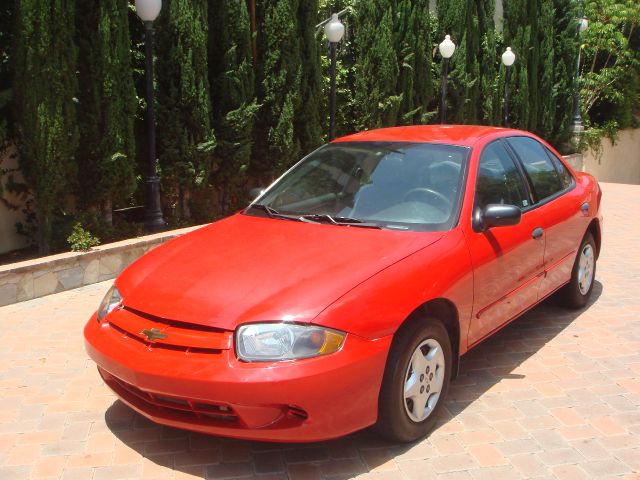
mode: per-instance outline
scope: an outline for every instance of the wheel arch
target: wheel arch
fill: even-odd
[[[596,259],[599,257],[601,249],[601,228],[600,223],[598,218],[594,218],[590,223],[587,229],[586,233],[590,233],[593,235],[596,246]]]
[[[444,298],[435,298],[425,302],[419,306],[405,319],[396,332],[395,337],[408,323],[429,321],[430,318],[436,318],[441,321],[447,332],[451,341],[453,362],[452,371],[452,379],[456,378],[459,370],[460,346],[461,335],[460,334],[460,326],[458,310],[453,302]]]

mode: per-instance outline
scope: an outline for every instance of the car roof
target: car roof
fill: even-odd
[[[417,142],[451,144],[472,147],[479,139],[498,133],[520,135],[531,135],[527,132],[505,128],[473,125],[419,125],[415,126],[394,127],[370,130],[345,136],[333,141],[336,142],[365,141],[394,141]]]

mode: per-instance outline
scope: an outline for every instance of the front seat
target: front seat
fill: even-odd
[[[404,159],[400,156],[396,155],[388,155],[382,159],[371,175],[371,183],[361,188],[356,197],[352,215],[358,218],[375,218],[375,214],[391,207],[401,202],[408,189],[409,186],[403,178]]]

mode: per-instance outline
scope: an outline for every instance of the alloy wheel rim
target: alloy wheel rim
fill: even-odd
[[[405,373],[403,397],[405,410],[410,419],[415,422],[422,422],[432,414],[439,400],[444,383],[445,373],[445,360],[442,346],[434,339],[427,339],[418,345],[413,353]]]
[[[582,295],[586,295],[591,287],[593,280],[595,261],[593,248],[589,243],[583,247],[580,255],[578,275],[578,283],[580,292]]]

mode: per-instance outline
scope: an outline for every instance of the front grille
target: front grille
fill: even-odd
[[[121,396],[132,403],[138,404],[141,409],[153,412],[161,416],[178,416],[184,420],[227,425],[238,423],[238,416],[230,406],[222,403],[207,403],[196,400],[176,397],[144,391],[118,378],[99,368],[100,374],[108,385]]]
[[[151,321],[155,323],[159,323],[180,328],[198,331],[222,333],[225,331],[215,327],[193,324],[176,320],[167,319],[156,315],[151,314],[126,306],[122,308],[138,316]]]
[[[138,334],[121,328],[116,324],[110,321],[110,327],[122,334],[125,338],[129,338],[142,344],[151,349],[155,349],[172,350],[187,353],[221,354],[222,350],[220,349],[211,349],[167,344],[160,342],[152,342],[146,341]]]
[[[114,311],[108,318],[108,323],[114,332],[126,339],[131,339],[144,345],[150,349],[162,349],[188,353],[211,354],[219,354],[223,351],[231,348],[232,333],[218,328],[191,324],[184,322],[168,320],[127,308]],[[148,337],[141,332],[153,329],[160,331],[166,337],[151,342]]]

